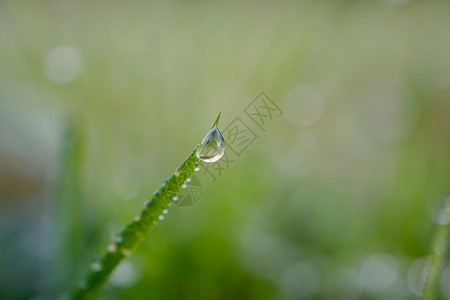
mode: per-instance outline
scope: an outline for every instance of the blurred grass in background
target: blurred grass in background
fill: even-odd
[[[446,1],[383,1],[288,2],[284,4],[254,1],[246,3],[129,1],[121,4],[104,1],[1,1],[0,6],[0,299],[46,299],[59,295],[81,279],[95,256],[101,254],[114,234],[141,209],[143,203],[203,137],[218,111],[222,111],[221,127],[231,122],[263,90],[285,111],[281,118],[276,118],[242,156],[213,183],[199,171],[203,189],[199,203],[189,209],[175,208],[128,261],[120,267],[98,298],[103,299],[413,299],[420,295],[434,227],[431,216],[437,196],[450,192],[450,3]],[[438,289],[440,299],[450,299],[450,267],[447,262]]]

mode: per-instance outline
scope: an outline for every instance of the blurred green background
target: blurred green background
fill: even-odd
[[[228,2],[74,1],[0,1],[0,299],[53,299],[80,281],[94,258],[102,254],[113,235],[141,210],[142,205],[200,141],[221,109],[221,129],[239,115],[259,137],[214,183],[201,169],[202,195],[197,204],[188,208],[172,208],[167,218],[156,227],[134,254],[120,267],[99,295],[100,299],[416,299],[420,295],[434,229],[432,214],[437,197],[450,192],[450,1],[381,0],[377,1]],[[242,111],[263,90],[284,112],[282,116],[273,118],[262,132]],[[450,265],[445,266],[437,291],[439,299],[450,299]]]

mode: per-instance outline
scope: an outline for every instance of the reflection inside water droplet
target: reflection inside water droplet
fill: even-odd
[[[222,135],[219,130],[217,126],[214,126],[208,133],[202,141],[200,146],[197,151],[198,158],[205,162],[210,163],[216,162],[224,155],[225,147],[225,143]]]

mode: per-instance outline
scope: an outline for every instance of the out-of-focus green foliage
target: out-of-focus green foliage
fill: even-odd
[[[0,9],[0,299],[52,299],[79,281],[96,255],[100,255],[115,233],[132,218],[204,133],[214,115],[221,109],[223,127],[238,117],[259,137],[213,181],[204,168],[197,173],[203,189],[199,202],[190,208],[174,208],[138,249],[116,272],[98,298],[104,299],[412,299],[420,295],[434,229],[432,214],[437,197],[450,193],[450,3],[446,1],[380,0],[370,1],[285,2],[171,2],[130,1],[121,3],[83,1],[61,2],[2,1]],[[282,116],[273,118],[262,131],[243,111],[262,90],[283,110]],[[80,137],[70,157],[62,157],[66,124],[73,123]],[[446,263],[436,291],[441,299],[450,298],[450,266]]]

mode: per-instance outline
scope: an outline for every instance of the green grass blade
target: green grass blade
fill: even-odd
[[[107,280],[112,272],[124,258],[130,254],[141,242],[148,232],[159,220],[159,216],[163,214],[163,210],[168,208],[172,202],[172,198],[181,190],[184,183],[193,173],[195,168],[198,164],[199,160],[196,154],[197,148],[195,148],[189,156],[154,195],[151,200],[146,202],[144,208],[139,215],[134,218],[117,237],[116,241],[108,246],[108,250],[96,267],[91,269],[87,277],[72,294],[72,299],[87,299],[93,296]]]
[[[448,248],[450,229],[450,221],[446,224],[437,226],[432,245],[432,250],[431,259],[426,279],[422,300],[430,300],[434,299],[435,295],[435,291],[438,284],[440,274],[446,258]]]
[[[215,121],[211,127],[211,129],[218,125],[219,119],[220,121],[221,113],[220,111]]]

